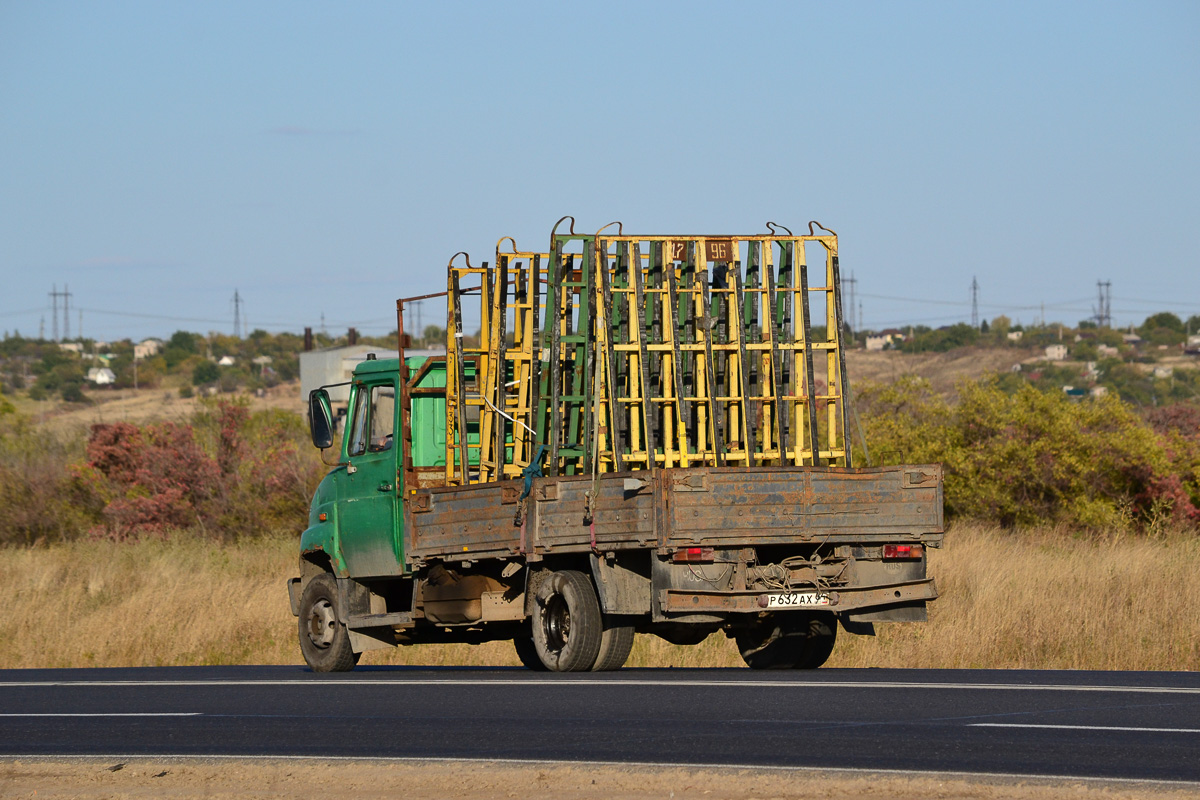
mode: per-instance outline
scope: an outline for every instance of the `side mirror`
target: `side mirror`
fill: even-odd
[[[315,389],[310,392],[309,399],[309,420],[310,432],[313,444],[320,449],[325,449],[331,447],[333,443],[333,425],[331,405],[328,393],[325,389]]]

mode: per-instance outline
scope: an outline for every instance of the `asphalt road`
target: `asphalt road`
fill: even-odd
[[[363,668],[344,675],[316,675],[298,666],[85,670],[16,670],[0,672],[0,756],[306,756],[502,759],[918,770],[1052,776],[1200,781],[1200,674],[998,671],[823,670],[812,672],[752,672],[748,670],[623,670],[618,673],[558,675],[508,669]]]

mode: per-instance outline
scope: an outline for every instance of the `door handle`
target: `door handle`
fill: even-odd
[[[384,482],[379,485],[377,491],[382,492],[391,492],[393,489],[393,485],[389,483]]]

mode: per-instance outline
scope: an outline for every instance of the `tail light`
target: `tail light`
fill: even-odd
[[[678,549],[674,552],[672,560],[675,562],[714,562],[714,548],[710,547],[687,547]]]
[[[919,559],[923,557],[924,553],[924,549],[923,545],[917,544],[905,544],[903,545],[884,545],[882,556],[884,560],[898,560]]]

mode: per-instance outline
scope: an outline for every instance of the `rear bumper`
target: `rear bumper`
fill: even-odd
[[[805,610],[818,610],[836,613],[867,610],[895,605],[936,599],[938,594],[934,578],[892,584],[860,587],[841,587],[820,593],[828,596],[827,604],[776,608],[772,611]],[[745,591],[698,591],[674,589],[662,589],[659,595],[661,610],[666,613],[707,613],[714,614],[737,613],[760,613],[768,608],[767,598],[770,593],[759,590]],[[796,589],[802,593],[812,590]]]

